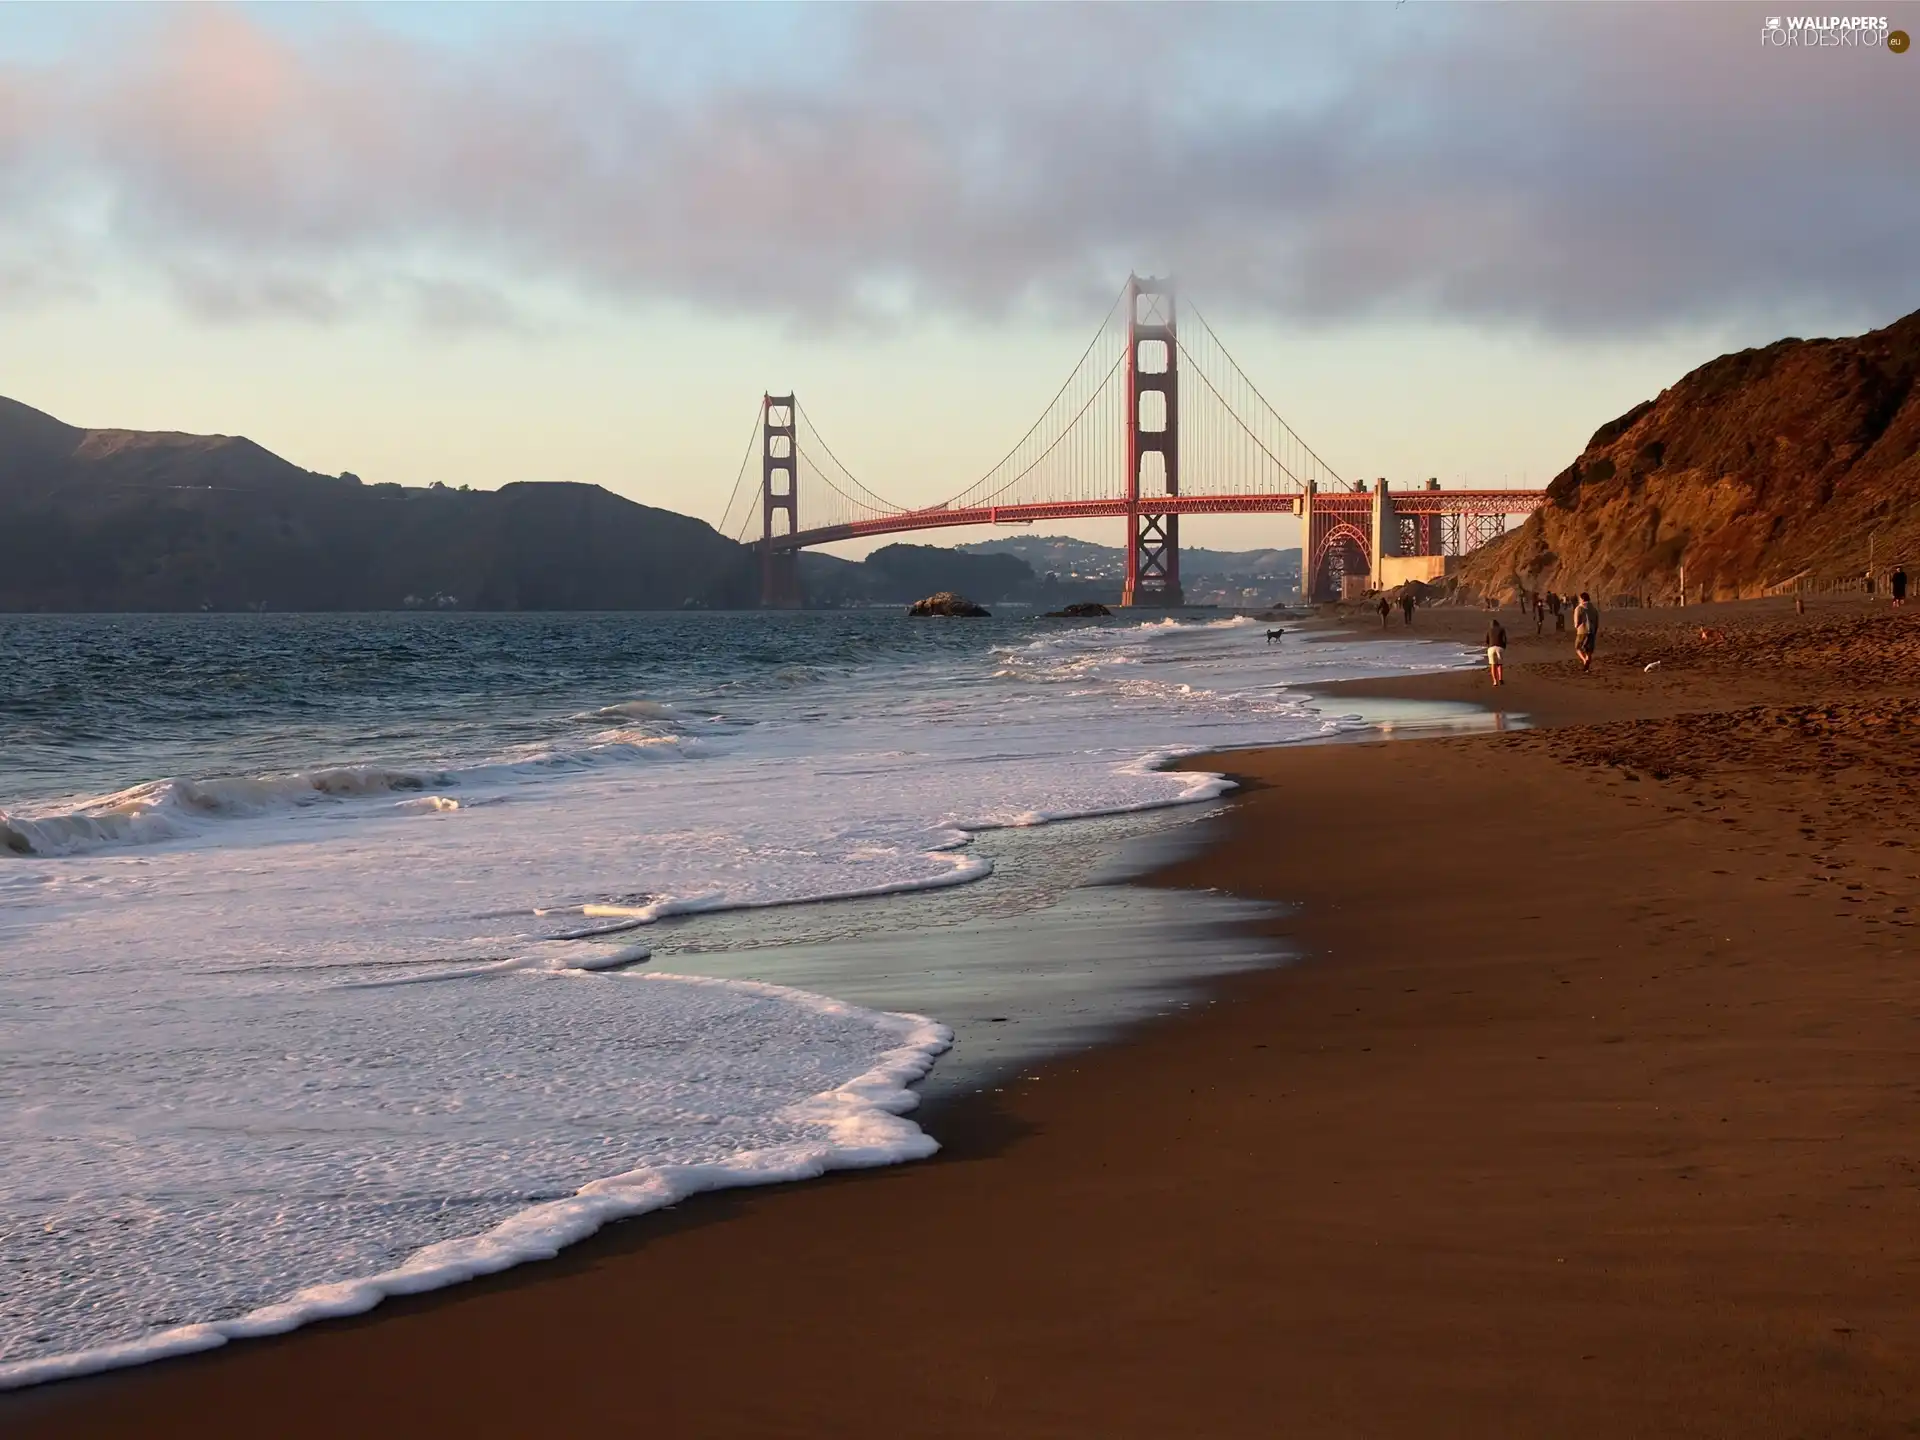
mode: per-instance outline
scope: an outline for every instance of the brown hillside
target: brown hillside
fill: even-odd
[[[1549,485],[1550,503],[1513,533],[1466,558],[1462,583],[1481,590],[1540,587],[1611,595],[1672,595],[1684,564],[1689,591],[1704,587],[1709,599],[1748,596],[1804,571],[1815,581],[1861,575],[1866,568],[1870,532],[1879,563],[1920,559],[1920,316],[1920,310],[1883,329],[1850,339],[1789,340],[1717,358],[1596,432],[1579,458]]]

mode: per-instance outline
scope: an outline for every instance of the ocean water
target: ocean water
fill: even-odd
[[[891,1009],[898,993],[955,997],[1009,983],[1039,925],[1101,924],[1099,899],[1057,904],[1080,878],[1062,850],[1012,843],[1047,822],[1152,813],[1217,797],[1227,781],[1157,768],[1180,753],[1315,739],[1360,723],[1309,706],[1303,682],[1457,664],[1436,647],[1287,637],[1274,646],[1248,621],[910,621],[892,615],[0,617],[0,1388],[275,1331],[548,1254],[602,1224],[714,1186],[783,1180],[930,1154],[935,1143],[908,1118],[918,1081],[952,1038],[943,1019]],[[862,990],[853,956],[886,952],[910,973],[921,953],[899,935],[928,924],[957,927],[923,984],[865,984],[873,1009],[811,989]]]

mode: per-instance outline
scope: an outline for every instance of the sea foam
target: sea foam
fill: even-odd
[[[604,1226],[714,1189],[807,1179],[829,1171],[925,1158],[938,1144],[905,1116],[918,1101],[910,1087],[952,1041],[948,1029],[924,1017],[869,1011],[806,992],[750,982],[656,974],[540,988],[538,1004],[518,996],[513,1024],[490,1028],[486,1052],[431,1077],[382,1076],[377,1094],[366,1091],[364,1067],[385,1065],[383,1042],[445,1010],[428,1002],[362,1011],[370,1026],[323,1070],[269,1057],[243,1038],[203,1035],[138,1085],[118,1081],[116,1134],[94,1135],[78,1116],[37,1110],[11,1118],[0,1132],[0,1219],[16,1281],[65,1291],[69,1303],[43,1309],[28,1330],[0,1332],[0,1389],[36,1384],[273,1334],[553,1255]],[[493,1163],[472,1172],[468,1131],[476,1108],[497,1128],[538,1121],[519,1147],[487,1145]],[[269,1139],[238,1196],[225,1173],[227,1127],[241,1123]],[[558,1059],[545,1025],[526,1025],[528,1010],[552,1026],[592,1023],[606,1048]],[[137,1190],[119,1190],[99,1165],[131,1145],[143,1154]],[[64,1155],[29,1166],[22,1145],[65,1132]],[[345,1042],[283,1021],[275,1045]],[[252,1060],[241,1095],[215,1093],[240,1078],[208,1073],[240,1059]],[[638,1152],[647,1162],[595,1176],[605,1161]],[[274,1296],[277,1275],[326,1277]],[[142,1090],[165,1078],[169,1100],[161,1105]]]

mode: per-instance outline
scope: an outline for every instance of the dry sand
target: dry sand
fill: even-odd
[[[1913,937],[1920,896],[1911,662],[1920,658],[1920,618],[1830,609],[1803,621],[1765,607],[1618,618],[1593,676],[1577,676],[1559,644],[1520,637],[1505,704],[1563,729],[1236,754],[1219,761],[1249,780],[1223,847],[1160,878],[1297,902],[1278,927],[1303,954],[1299,964],[1228,981],[1215,1002],[927,1119],[948,1149],[927,1163],[781,1190],[710,1197],[611,1232],[551,1263],[285,1338],[4,1400],[0,1428],[13,1440],[42,1436],[612,1433],[657,1436],[1893,1436],[1920,1433],[1920,983]],[[1486,700],[1486,677],[1448,675],[1393,688]],[[1426,613],[1419,624],[1477,640],[1484,616]],[[1724,646],[1687,639],[1701,616],[1734,632]]]

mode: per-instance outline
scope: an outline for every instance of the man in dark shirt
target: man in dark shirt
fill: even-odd
[[[1488,662],[1493,685],[1497,687],[1504,683],[1504,651],[1508,643],[1508,635],[1497,616],[1489,624],[1485,637]]]
[[[1582,591],[1573,615],[1576,638],[1576,654],[1584,672],[1590,669],[1599,630],[1599,614],[1588,592]]]

